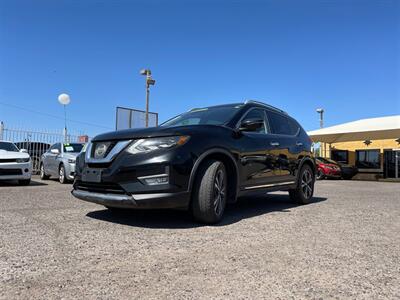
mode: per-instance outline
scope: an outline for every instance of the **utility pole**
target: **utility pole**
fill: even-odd
[[[150,89],[150,85],[155,85],[155,81],[151,76],[151,70],[149,69],[142,69],[140,72],[140,74],[146,76],[146,103],[145,122],[145,127],[147,128],[149,125],[149,99]]]
[[[323,128],[323,118],[324,110],[323,108],[320,108],[316,109],[316,111],[320,116],[320,120],[319,118],[320,124],[320,128]]]

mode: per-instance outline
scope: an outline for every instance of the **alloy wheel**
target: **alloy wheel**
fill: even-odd
[[[217,215],[219,215],[223,209],[225,200],[226,192],[225,174],[224,174],[223,170],[218,170],[218,171],[215,177],[214,184],[214,210]]]
[[[64,169],[62,166],[59,171],[59,180],[62,184],[64,181],[64,175],[65,177],[64,173]]]
[[[303,173],[302,175],[301,182],[301,189],[303,194],[306,199],[308,199],[311,197],[313,190],[313,177],[311,173],[307,168]]]

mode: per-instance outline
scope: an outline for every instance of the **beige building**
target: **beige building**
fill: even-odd
[[[321,143],[320,154],[324,157],[330,158],[339,162],[357,166],[359,170],[359,174],[355,178],[379,179],[378,178],[400,178],[400,115],[377,118],[365,119],[342,124],[308,132],[313,141]]]

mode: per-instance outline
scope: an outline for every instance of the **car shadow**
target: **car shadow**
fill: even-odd
[[[181,229],[201,227],[207,225],[196,223],[188,212],[184,210],[126,210],[119,212],[112,212],[107,209],[86,213],[88,217],[95,219],[124,225],[147,228]],[[227,226],[238,222],[242,220],[274,212],[290,212],[290,209],[295,208],[300,205],[295,204],[290,200],[288,195],[280,194],[269,194],[262,197],[247,197],[239,199],[237,203],[227,206],[223,220],[219,223],[212,226]],[[328,199],[321,197],[314,197],[312,202],[307,205],[313,205]]]
[[[47,184],[42,182],[34,181],[36,180],[31,180],[30,184],[25,186],[26,185],[19,185],[17,180],[6,180],[4,181],[0,181],[0,187],[11,187],[15,186],[24,187],[41,186],[45,186],[49,184]]]

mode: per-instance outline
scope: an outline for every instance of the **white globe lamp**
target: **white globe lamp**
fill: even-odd
[[[70,102],[70,96],[67,94],[63,93],[59,95],[58,98],[59,103],[63,105],[68,105]]]

